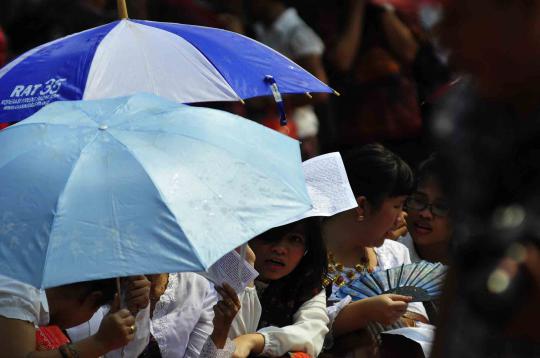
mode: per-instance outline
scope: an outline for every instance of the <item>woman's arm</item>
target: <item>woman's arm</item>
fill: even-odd
[[[321,292],[303,304],[294,315],[294,324],[283,327],[267,327],[258,331],[264,338],[264,348],[261,354],[272,356],[280,356],[290,351],[306,352],[312,356],[317,356],[322,349],[325,335],[328,333],[328,326],[329,320],[326,305],[326,295],[324,289]]]
[[[328,52],[328,59],[337,70],[344,72],[349,71],[351,68],[357,52],[361,45],[361,41],[363,34],[363,28],[366,0],[348,0],[348,16],[346,20],[345,30],[338,38],[336,44]]]
[[[92,358],[101,356],[110,351],[121,347],[128,343],[133,337],[130,327],[135,321],[128,310],[122,310],[107,316],[103,321],[98,332],[94,335],[74,344],[69,345],[70,349],[77,352],[79,358]],[[2,355],[11,358],[61,358],[62,356],[59,350],[40,352],[36,352],[36,330],[32,323],[15,319],[6,318],[0,316],[0,347],[2,347]]]
[[[187,358],[192,358],[199,357],[207,341],[210,337],[213,331],[214,306],[215,306],[219,299],[217,292],[206,279],[200,276],[200,280],[205,280],[206,294],[201,295],[202,303],[199,319],[195,325],[189,337],[184,357]],[[177,319],[181,319],[180,315]]]
[[[394,11],[385,10],[381,18],[383,28],[388,42],[394,54],[402,61],[407,64],[412,64],[416,57],[419,49],[419,45],[409,28],[400,20]]]

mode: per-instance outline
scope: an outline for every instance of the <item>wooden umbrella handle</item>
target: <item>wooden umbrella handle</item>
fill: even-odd
[[[126,19],[128,18],[128,14],[127,10],[126,1],[124,0],[117,0],[118,15],[120,19]]]

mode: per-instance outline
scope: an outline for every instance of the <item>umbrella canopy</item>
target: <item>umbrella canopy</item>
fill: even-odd
[[[149,94],[139,94],[131,97],[89,101],[63,101],[50,104],[31,117],[0,132],[0,261],[0,273],[42,288],[79,281],[147,273],[191,271],[203,271],[226,253],[257,235],[311,208],[302,169],[298,142],[274,131],[227,112],[178,104]]]
[[[276,81],[279,93],[333,92],[330,88],[295,63],[268,47],[243,35],[220,29],[188,25],[125,19],[62,38],[30,50],[0,70],[0,122],[22,120],[48,103],[58,100],[98,99],[130,95],[137,92],[150,92],[181,103],[216,101],[235,101],[253,97],[273,94],[271,85]]]

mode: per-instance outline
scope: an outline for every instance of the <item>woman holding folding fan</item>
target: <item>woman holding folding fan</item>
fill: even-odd
[[[329,313],[331,320],[331,334],[328,340],[328,346],[332,345],[332,338],[337,338],[332,351],[336,356],[345,357],[350,351],[361,352],[370,357],[377,349],[378,335],[380,331],[403,325],[414,325],[416,321],[427,322],[425,310],[420,303],[410,303],[412,297],[393,294],[384,294],[353,302],[349,296],[339,300],[336,295],[339,288],[363,274],[379,270],[384,270],[411,262],[407,248],[403,245],[392,240],[386,240],[401,216],[405,200],[412,191],[414,183],[412,171],[404,161],[381,145],[370,144],[344,154],[343,158],[351,186],[357,201],[358,207],[330,217],[323,222],[323,233],[329,252],[329,273],[324,283],[331,291]]]
[[[441,172],[443,164],[437,155],[434,154],[421,163],[416,174],[417,185],[415,191],[407,200],[406,205],[408,214],[407,221],[408,233],[397,240],[408,247],[412,262],[423,260],[448,264],[449,258],[449,245],[453,230],[449,201],[443,190]]]

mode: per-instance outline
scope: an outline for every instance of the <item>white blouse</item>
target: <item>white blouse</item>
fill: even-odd
[[[409,251],[410,258],[413,263],[418,262],[422,260],[418,254],[416,250],[412,236],[408,232],[405,236],[401,236],[396,240],[406,246]]]
[[[45,292],[32,286],[5,276],[0,275],[0,315],[6,318],[22,320],[32,323],[36,326],[43,326],[48,324],[49,320],[48,304]]]
[[[169,282],[166,290],[155,307],[153,317],[150,323],[150,329],[159,346],[163,358],[194,357],[199,357],[203,346],[213,330],[213,325],[212,321],[214,316],[213,307],[218,302],[218,296],[212,284],[206,278],[194,273],[169,274]]]
[[[155,306],[152,319],[149,318],[149,307],[137,314],[137,331],[135,339],[124,348],[123,357],[136,357],[146,348],[150,333],[155,338],[163,358],[190,358],[200,357],[202,348],[213,330],[213,325],[212,321],[214,316],[213,307],[218,302],[218,296],[212,284],[206,278],[194,273],[177,273],[169,275],[167,288]],[[91,324],[93,320],[101,321],[105,312],[100,310],[82,330],[82,334],[77,334],[77,339],[82,339],[96,332],[100,324]],[[107,354],[107,357],[119,356],[123,350],[119,350]],[[69,331],[70,337],[73,332]]]
[[[305,352],[314,357],[318,356],[322,349],[325,337],[328,332],[329,319],[326,306],[326,295],[325,290],[321,290],[321,292],[303,304],[293,316],[293,324],[288,326],[280,327],[271,326],[260,329],[258,332],[264,336],[265,340],[265,346],[262,355],[275,356],[281,356],[288,352],[296,351],[299,352]]]
[[[257,332],[258,326],[262,312],[262,307],[258,297],[256,287],[246,287],[243,292],[238,296],[242,307],[235,317],[231,325],[228,336],[231,340],[241,335]]]

